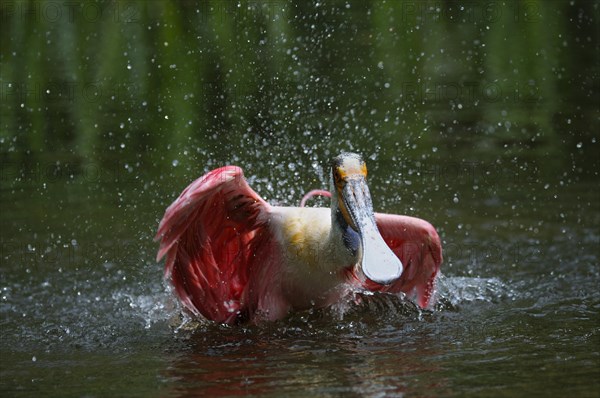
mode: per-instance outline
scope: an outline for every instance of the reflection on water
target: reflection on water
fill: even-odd
[[[403,299],[385,295],[364,296],[360,304],[348,309],[342,320],[338,318],[339,314],[325,310],[320,314],[310,314],[286,320],[284,325],[248,331],[249,336],[240,342],[239,333],[235,332],[234,344],[224,344],[221,351],[214,352],[214,342],[201,340],[202,334],[195,334],[193,352],[212,352],[215,356],[209,361],[197,361],[198,364],[217,362],[228,371],[233,366],[237,371],[217,380],[216,386],[211,385],[216,382],[197,370],[189,376],[202,383],[196,393],[210,389],[211,393],[226,394],[277,392],[287,394],[297,392],[299,388],[310,394],[367,395],[401,396],[405,393],[418,394],[424,391],[436,391],[436,395],[451,392],[450,384],[443,374],[444,362],[449,347],[436,341],[438,331],[427,330],[429,325],[436,320],[436,314],[428,311],[424,314],[418,307]],[[453,286],[470,287],[480,284],[478,299],[489,301],[497,298],[491,295],[485,296],[486,289],[480,281],[461,278]],[[238,358],[247,358],[248,350],[255,354],[258,350],[262,355],[250,359],[248,365],[242,363],[231,365]],[[460,298],[459,290],[447,289],[447,293],[456,301],[470,301],[470,297]],[[253,388],[267,383],[268,389],[255,391]],[[256,373],[247,370],[256,366],[260,369]],[[428,377],[433,373],[438,374],[435,378]]]
[[[181,380],[181,391],[193,395],[207,394],[217,396],[272,393],[283,394],[293,394],[301,391],[305,394],[341,394],[376,395],[384,393],[393,396],[400,395],[408,389],[415,392],[421,387],[428,388],[434,386],[440,391],[445,384],[444,379],[415,384],[418,378],[439,370],[439,365],[426,359],[443,354],[429,336],[413,336],[419,316],[417,308],[412,306],[412,315],[389,314],[382,310],[378,314],[384,322],[378,325],[360,315],[368,315],[365,308],[340,321],[327,310],[320,314],[305,314],[271,325],[263,325],[242,329],[221,327],[215,332],[215,326],[204,327],[200,326],[186,337],[190,349],[169,368],[168,376]],[[403,306],[397,299],[392,301],[391,296],[385,299],[388,307]]]

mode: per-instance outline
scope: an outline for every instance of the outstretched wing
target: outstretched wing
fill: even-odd
[[[219,322],[232,323],[241,311],[241,297],[248,281],[256,237],[266,232],[265,217],[271,207],[249,187],[240,168],[235,166],[227,166],[212,171],[191,183],[167,209],[160,223],[155,240],[160,240],[160,247],[157,256],[157,262],[166,255],[165,277],[170,277],[176,292],[183,304],[195,314],[201,314],[207,318]]]
[[[391,214],[375,213],[376,222],[379,230],[384,240],[392,250],[401,260],[404,268],[401,278],[385,290],[393,292],[403,292],[409,294],[415,293],[419,305],[424,308],[428,306],[435,287],[435,280],[442,262],[442,251],[440,239],[434,227],[428,222],[418,218]]]

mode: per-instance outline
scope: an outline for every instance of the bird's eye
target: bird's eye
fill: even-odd
[[[339,172],[335,171],[337,172],[334,172],[334,179],[336,184],[342,183],[341,182],[341,177],[339,173]]]

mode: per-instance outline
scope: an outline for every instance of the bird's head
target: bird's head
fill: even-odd
[[[352,153],[343,153],[333,159],[332,164],[333,187],[332,208],[334,215],[334,221],[340,228],[344,238],[344,242],[349,249],[358,253],[360,266],[363,273],[367,278],[376,283],[385,285],[393,283],[400,277],[403,271],[403,266],[401,262],[384,241],[377,227],[370,194],[367,184],[367,165],[359,155]]]

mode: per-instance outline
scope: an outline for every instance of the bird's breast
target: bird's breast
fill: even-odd
[[[329,301],[332,293],[341,282],[340,272],[345,265],[336,255],[338,249],[331,238],[331,214],[330,209],[322,208],[278,208],[272,226],[281,246],[284,275],[283,282],[285,292],[290,302],[297,308],[305,308]]]
[[[285,212],[281,220],[281,239],[289,265],[314,270],[320,268],[328,260],[327,255],[329,249],[329,238],[331,227],[330,213],[329,209],[311,208],[290,208],[291,210]]]

